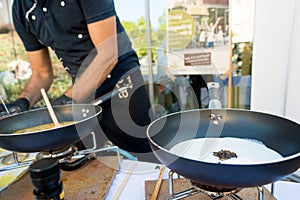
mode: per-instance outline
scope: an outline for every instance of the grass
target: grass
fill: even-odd
[[[23,45],[21,41],[16,32],[13,31],[5,34],[0,34],[0,72],[8,70],[8,64],[13,61],[19,59],[23,60],[28,62],[27,54]],[[54,53],[50,49],[50,54],[53,65],[54,73],[54,81],[48,93],[50,99],[58,97],[71,85],[71,78],[67,72],[64,69]],[[5,91],[7,95],[8,102],[14,101],[18,96],[22,89],[26,83],[26,79],[25,81],[18,81],[18,84],[14,85],[4,85]],[[39,101],[35,107],[45,106],[43,101]]]

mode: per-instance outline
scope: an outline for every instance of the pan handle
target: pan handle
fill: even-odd
[[[221,109],[222,107],[219,96],[219,83],[215,82],[208,82],[207,84],[209,95],[210,100],[209,101],[209,108],[212,109]]]
[[[78,160],[72,161],[68,161],[68,160],[64,162],[61,162],[60,164],[60,168],[64,171],[72,171],[77,169],[84,165],[90,161],[94,159],[95,159],[95,155],[94,154],[90,154],[88,155],[84,155],[83,157],[76,159]]]
[[[105,94],[91,102],[92,105],[96,106],[110,99],[118,94],[123,91],[129,88],[131,86],[124,86],[117,89],[114,89],[114,90]]]

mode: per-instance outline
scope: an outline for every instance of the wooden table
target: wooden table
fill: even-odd
[[[102,157],[94,160],[82,167],[76,170],[72,171],[61,171],[61,179],[63,183],[64,191],[65,195],[65,199],[72,200],[92,200],[105,199],[107,193],[114,178],[118,168],[118,164],[117,157]],[[28,171],[24,176],[4,190],[0,195],[0,200],[25,199],[34,199],[33,192],[33,186]]]

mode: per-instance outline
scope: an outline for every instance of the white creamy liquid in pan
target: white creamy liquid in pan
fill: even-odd
[[[179,156],[190,159],[195,160],[212,163],[241,164],[257,164],[271,162],[277,159],[281,159],[282,157],[279,153],[269,148],[259,141],[251,139],[246,139],[226,137],[227,138],[200,138],[188,140],[177,144],[170,149],[170,152]],[[213,152],[217,152],[222,150],[227,150],[233,152],[237,154],[237,158],[231,158],[227,160],[220,160],[219,157],[213,155]]]

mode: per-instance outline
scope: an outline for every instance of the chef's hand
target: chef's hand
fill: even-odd
[[[73,100],[65,95],[63,93],[63,95],[52,101],[51,104],[52,106],[59,105],[72,104],[73,102]]]
[[[2,104],[0,104],[0,116],[2,116],[4,115],[18,113],[28,110],[30,105],[29,101],[25,98],[18,98],[17,100],[11,103],[6,104],[6,107]],[[8,113],[7,114],[7,110],[10,112]],[[6,110],[6,108],[8,109]]]

